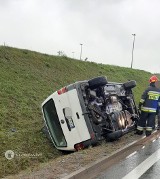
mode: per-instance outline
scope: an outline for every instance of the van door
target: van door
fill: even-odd
[[[74,149],[74,145],[76,144],[87,140],[90,139],[90,135],[85,121],[78,97],[77,91],[78,90],[74,89],[60,95],[54,95],[53,99],[54,99],[56,106],[57,112],[62,130],[64,134],[65,138],[67,142],[67,148],[70,149]]]

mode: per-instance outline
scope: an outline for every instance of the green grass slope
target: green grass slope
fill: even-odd
[[[107,76],[109,81],[124,82],[132,79],[137,81],[137,86],[134,90],[136,99],[137,102],[141,95],[141,94],[148,84],[148,78],[152,75],[148,72],[115,66],[106,65],[93,63],[94,62],[85,62],[68,58],[66,57],[52,56],[35,52],[8,47],[0,46],[0,176],[3,176],[16,173],[28,167],[37,165],[41,162],[45,162],[51,159],[53,159],[61,155],[61,153],[55,149],[53,145],[49,143],[45,136],[42,134],[41,129],[43,125],[41,110],[41,104],[45,98],[53,92],[68,84],[72,83],[78,80],[83,80],[103,75]],[[22,155],[11,160],[7,160],[4,156],[5,151],[12,150],[17,154]],[[25,157],[24,154],[37,154],[37,153],[41,155],[38,157]]]

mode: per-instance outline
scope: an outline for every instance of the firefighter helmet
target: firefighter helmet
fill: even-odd
[[[159,81],[158,80],[157,76],[153,75],[149,80],[150,83],[153,82]]]

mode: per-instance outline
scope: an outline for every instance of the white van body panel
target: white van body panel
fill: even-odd
[[[67,147],[56,147],[57,149],[64,150],[75,150],[74,147],[75,144],[80,143],[84,141],[88,140],[91,138],[85,121],[78,96],[76,88],[60,95],[56,92],[51,95],[43,102],[42,106],[49,100],[52,98],[54,101],[57,112],[57,114],[59,118],[60,124],[62,128],[63,133],[67,142]],[[69,107],[71,109],[72,113],[72,119],[75,127],[73,128],[69,131],[69,128],[68,128],[63,111],[64,108],[68,108]],[[77,117],[76,113],[78,113],[79,119]],[[65,121],[64,123],[61,123],[61,120]]]

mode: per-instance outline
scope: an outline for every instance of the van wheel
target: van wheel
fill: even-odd
[[[136,85],[136,81],[132,80],[130,81],[129,81],[123,84],[123,87],[126,89],[130,89],[135,87]]]
[[[98,87],[106,85],[108,83],[106,77],[96,77],[98,78],[94,78],[88,81],[90,89],[94,89]]]

